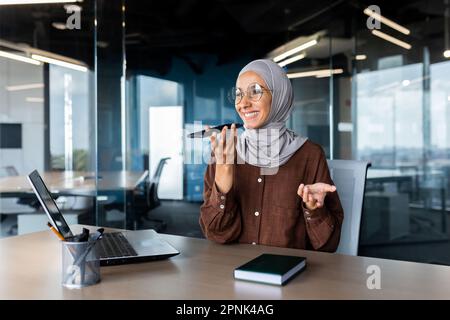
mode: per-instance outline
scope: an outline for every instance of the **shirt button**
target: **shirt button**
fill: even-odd
[[[252,242],[252,245],[256,245],[256,242]]]
[[[255,216],[259,216],[259,212],[257,211],[253,214],[255,214]]]
[[[224,200],[225,198],[225,196],[221,196],[221,199]]]
[[[224,204],[220,205],[220,209],[224,209],[226,207],[223,205]]]
[[[258,178],[257,180],[259,184],[260,183],[262,182],[262,178]]]

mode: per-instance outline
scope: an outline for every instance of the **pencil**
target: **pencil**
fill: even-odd
[[[60,234],[61,233],[57,231],[51,223],[47,222],[47,225],[53,232],[61,241],[63,241],[66,239]]]

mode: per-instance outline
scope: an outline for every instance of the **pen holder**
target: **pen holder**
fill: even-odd
[[[101,279],[100,274],[100,261],[95,241],[75,242],[62,241],[62,285],[68,288],[80,288],[98,283]]]

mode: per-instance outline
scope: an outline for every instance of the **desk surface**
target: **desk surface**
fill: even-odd
[[[90,172],[66,171],[51,171],[40,173],[43,179],[50,191],[56,192],[71,190],[75,189],[82,192],[96,191],[96,181],[94,173]],[[127,189],[133,189],[148,176],[148,171],[142,172],[116,171],[114,172],[103,172],[99,173],[98,190]],[[33,192],[30,184],[25,176],[12,176],[0,178],[0,193],[29,192]]]
[[[45,231],[11,238],[0,239],[0,299],[446,299],[450,298],[450,267],[372,258],[357,257],[301,250],[241,244],[229,245],[216,244],[207,240],[168,235],[161,235],[182,253],[178,256],[165,260],[136,264],[107,267],[101,267],[101,283],[86,288],[70,290],[61,286],[61,244],[50,231]],[[279,254],[289,254],[307,257],[308,268],[283,287],[233,280],[233,269],[264,252]],[[368,275],[366,271],[369,265],[378,265],[381,270],[381,290],[368,290],[366,283]]]

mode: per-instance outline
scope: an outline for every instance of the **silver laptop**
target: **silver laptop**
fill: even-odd
[[[101,266],[134,263],[169,258],[180,253],[163,239],[162,240],[154,230],[150,229],[148,230],[126,231],[120,232],[104,233],[101,240],[97,243],[100,257],[100,262]],[[59,231],[64,238],[69,238],[74,236],[71,230],[45,184],[39,173],[35,170],[27,176],[35,193],[53,226]]]

